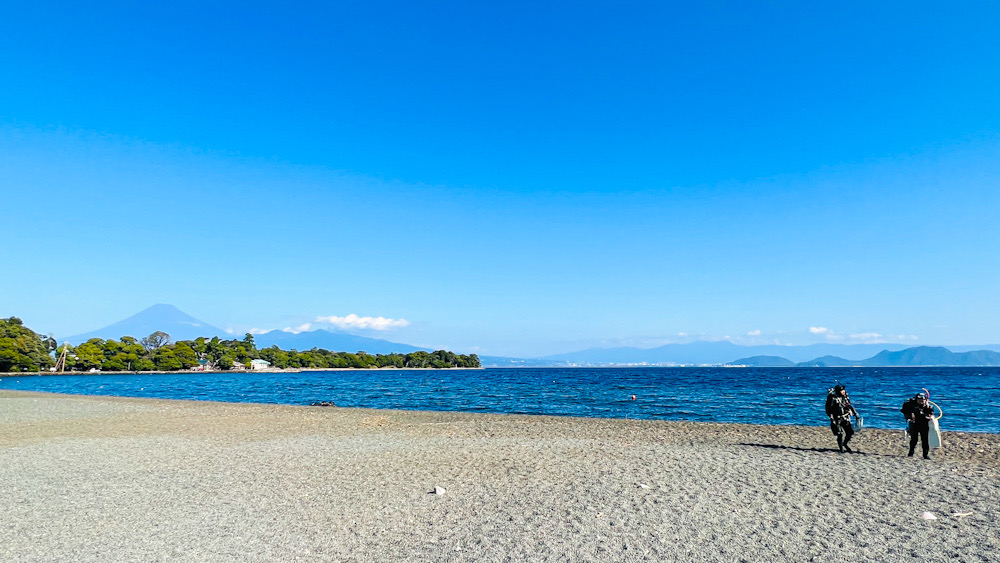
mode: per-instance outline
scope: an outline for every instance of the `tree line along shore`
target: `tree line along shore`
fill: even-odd
[[[463,355],[444,350],[381,354],[335,352],[316,348],[307,351],[283,350],[275,346],[263,349],[257,349],[252,334],[246,334],[243,339],[223,340],[217,337],[172,342],[168,334],[158,331],[140,339],[124,335],[120,340],[95,338],[75,346],[59,345],[53,337],[40,335],[25,326],[18,317],[0,318],[0,372],[78,373],[83,372],[127,372],[146,371],[169,372],[187,370],[222,371],[250,369],[365,369],[388,368],[413,369],[480,368],[478,355]]]

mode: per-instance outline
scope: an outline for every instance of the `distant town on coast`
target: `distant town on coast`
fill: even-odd
[[[500,367],[563,367],[690,366],[753,367],[833,367],[1000,366],[1000,346],[926,346],[908,347],[897,344],[815,344],[807,346],[741,346],[725,341],[701,341],[684,344],[669,344],[655,348],[596,348],[537,358],[483,356],[430,349],[351,334],[321,330],[296,333],[276,330],[237,338],[187,314],[171,305],[158,304],[119,322],[89,333],[61,338],[35,333],[16,317],[0,319],[0,372],[78,372],[212,370],[384,369],[426,369]]]

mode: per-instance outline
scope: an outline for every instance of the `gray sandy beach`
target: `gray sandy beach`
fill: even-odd
[[[861,453],[840,455],[827,428],[374,410],[92,397],[0,391],[0,560],[7,561],[823,561],[996,561],[1000,552],[1000,435],[945,433],[945,447],[930,461],[906,457],[901,431],[866,430],[853,441]]]

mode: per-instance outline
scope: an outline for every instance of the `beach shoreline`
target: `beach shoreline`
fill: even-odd
[[[129,370],[121,371],[69,371],[65,372],[43,371],[15,372],[0,372],[0,378],[6,378],[24,376],[89,376],[112,375],[146,375],[169,374],[223,374],[246,373],[300,373],[304,372],[345,371],[442,371],[485,370],[485,367],[457,367],[435,368],[402,368],[394,367],[339,368],[294,368],[232,369],[228,370],[206,369],[188,369],[164,371],[160,370],[136,371]]]
[[[933,461],[906,458],[901,431],[865,429],[853,442],[860,454],[839,454],[828,428],[420,411],[397,411],[70,395],[0,390],[0,468],[10,524],[0,529],[0,555],[9,560],[232,560],[271,561],[488,560],[805,560],[844,556],[859,559],[989,560],[1000,548],[995,532],[1000,522],[1000,435],[945,432],[945,448],[932,451]]]

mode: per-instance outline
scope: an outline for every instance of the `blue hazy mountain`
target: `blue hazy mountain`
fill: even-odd
[[[728,363],[736,365],[744,365],[758,367],[784,367],[794,365],[801,367],[841,367],[852,366],[885,367],[946,366],[1000,366],[1000,353],[989,350],[979,350],[957,353],[943,347],[920,346],[897,351],[884,350],[870,358],[858,361],[854,361],[834,356],[824,356],[805,362],[794,364],[785,358],[770,356],[760,356],[736,360]]]
[[[649,349],[630,347],[608,348],[593,348],[569,353],[546,356],[542,359],[580,364],[600,365],[641,363],[665,365],[675,364],[679,365],[720,364],[729,363],[735,358],[748,358],[756,356],[774,356],[784,358],[794,363],[808,361],[818,357],[827,355],[853,359],[857,361],[870,357],[884,350],[897,351],[908,347],[903,344],[829,344],[823,343],[804,346],[770,345],[742,346],[726,341],[697,341],[686,344],[671,344]]]
[[[602,348],[593,348],[567,353],[546,356],[540,359],[578,364],[608,365],[615,364],[717,364],[724,363],[736,357],[758,355],[753,353],[742,353],[744,349],[729,342],[724,341],[710,342],[705,340],[686,344],[670,344],[650,349],[630,347]]]
[[[697,341],[686,344],[671,344],[649,349],[630,347],[606,348],[594,348],[568,353],[547,356],[538,359],[580,365],[624,365],[633,364],[670,365],[706,365],[739,364],[744,360],[753,358],[757,361],[766,361],[759,357],[778,358],[770,366],[787,365],[779,360],[785,360],[793,364],[827,366],[884,365],[994,365],[991,354],[1000,351],[1000,345],[960,346],[953,347],[957,352],[939,347],[933,349],[946,351],[956,356],[947,356],[940,353],[922,352],[897,357],[886,354],[931,347],[908,348],[905,344],[843,344],[821,343],[804,346],[772,345],[742,346],[726,341]],[[927,362],[920,364],[909,364],[908,361]],[[868,365],[867,361],[884,362]]]
[[[785,358],[776,356],[752,356],[754,357],[743,358],[728,362],[732,365],[754,367],[796,367],[795,363]]]
[[[568,367],[566,362],[541,359],[522,358],[495,356],[479,356],[482,367],[502,367],[506,368],[527,367]]]
[[[947,345],[946,348],[952,352],[959,353],[969,352],[988,351],[1000,352],[1000,345]]]
[[[860,362],[845,359],[838,356],[826,355],[807,362],[801,362],[797,364],[800,367],[846,367],[858,365],[861,365]]]
[[[320,329],[314,331],[294,333],[275,330],[253,336],[258,350],[275,345],[284,350],[292,350],[303,351],[317,348],[340,352],[352,352],[363,351],[373,354],[406,353],[429,349],[416,347],[411,345]]]
[[[870,366],[1000,366],[1000,353],[988,350],[981,350],[957,353],[943,347],[920,346],[894,352],[884,351],[864,361],[859,365]]]
[[[198,337],[227,337],[225,331],[199,320],[168,304],[156,304],[130,317],[100,329],[86,333],[57,339],[61,342],[68,341],[74,346],[93,338],[120,340],[124,335],[140,339],[160,330],[170,335],[172,341],[192,340]]]

